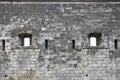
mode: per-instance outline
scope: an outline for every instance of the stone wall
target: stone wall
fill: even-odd
[[[120,59],[119,50],[120,46],[115,50],[115,44],[114,40],[117,39],[119,45],[120,31],[120,15],[119,17],[120,11],[120,2],[45,2],[47,3],[41,2],[25,2],[27,3],[22,2],[16,3],[18,2],[9,3],[11,2],[1,2],[0,5],[0,43],[1,47],[0,56],[0,72],[1,80],[58,80],[119,80],[120,76],[119,74],[120,72]],[[89,44],[89,33],[100,33],[102,34],[99,46],[91,47]],[[31,46],[26,47],[21,45],[21,41],[18,35],[22,33],[27,33],[32,34],[32,41]],[[3,38],[5,41],[5,51],[2,51],[2,42]],[[45,49],[45,42],[46,38],[48,41],[48,50]],[[72,48],[72,40],[75,40],[75,49]]]

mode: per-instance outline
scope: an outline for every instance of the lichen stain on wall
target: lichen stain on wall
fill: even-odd
[[[27,71],[27,73],[20,75],[22,76],[16,76],[18,75],[14,76],[10,76],[8,80],[48,80],[47,76],[43,75],[37,76],[35,75],[35,71],[31,69],[32,70]]]

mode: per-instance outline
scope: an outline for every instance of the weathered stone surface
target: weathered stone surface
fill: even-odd
[[[0,5],[0,62],[0,80],[119,80],[120,78],[120,49],[119,43],[120,33],[119,35],[120,29],[120,3],[118,2],[71,2],[73,3],[67,2],[68,3],[62,2],[56,2],[47,3],[39,2],[35,3],[27,2],[26,3],[22,2],[12,2],[14,3],[6,2],[1,2]],[[99,45],[94,47],[89,44],[89,33],[101,33],[102,35],[100,40]],[[21,40],[19,36],[22,33],[27,33],[32,34],[32,39],[31,46],[25,47],[27,46],[21,46]],[[118,39],[118,47],[116,50],[114,39]],[[45,49],[45,40],[48,39],[48,49]],[[5,40],[5,51],[2,50],[3,48],[2,40]],[[75,40],[75,49],[72,48],[72,40]]]

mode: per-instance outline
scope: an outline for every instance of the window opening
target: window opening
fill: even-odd
[[[21,41],[21,46],[30,46],[32,43],[32,34],[28,33],[22,33],[18,35],[20,37]]]
[[[88,35],[89,39],[89,45],[92,46],[97,46],[101,44],[101,40],[102,34],[100,33],[91,33]]]
[[[45,40],[45,49],[48,49],[48,40]]]
[[[118,40],[116,39],[114,40],[115,48],[116,49],[118,49]]]
[[[25,37],[24,40],[24,45],[22,46],[30,46],[30,38],[29,37]]]
[[[72,48],[75,49],[75,40],[72,40]]]
[[[90,37],[90,46],[97,46],[97,41],[96,37]]]
[[[2,40],[2,51],[6,50],[5,49],[5,40]]]

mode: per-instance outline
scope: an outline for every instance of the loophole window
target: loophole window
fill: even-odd
[[[47,51],[48,47],[48,40],[46,38],[45,43],[45,48]]]
[[[72,40],[72,48],[75,49],[75,40]]]
[[[118,49],[118,40],[116,38],[114,41],[115,49]]]
[[[6,50],[5,49],[5,40],[2,40],[2,51]]]

